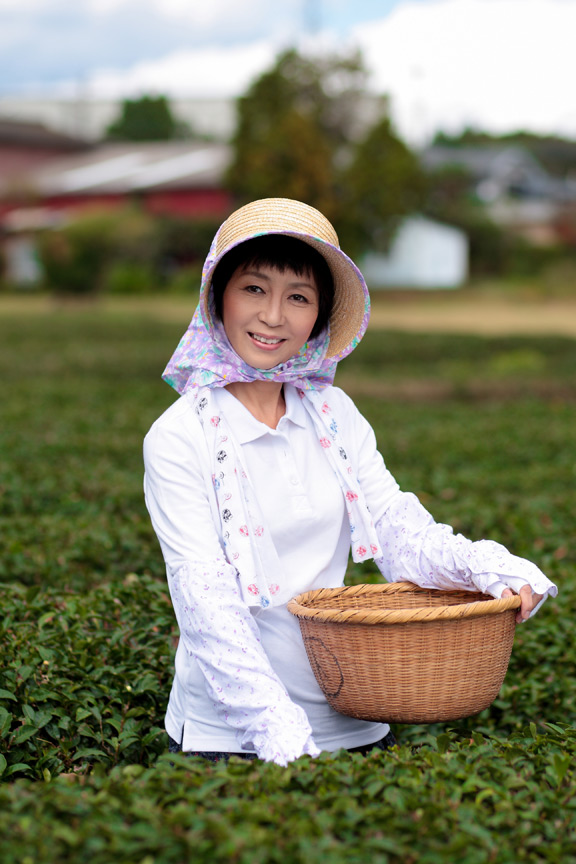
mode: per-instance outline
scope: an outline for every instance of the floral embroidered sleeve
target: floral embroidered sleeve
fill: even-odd
[[[146,471],[145,480],[146,503],[165,558],[172,601],[186,651],[200,665],[208,693],[216,712],[236,733],[239,749],[255,750],[261,759],[284,765],[303,754],[316,755],[320,752],[314,743],[309,722],[303,709],[292,701],[272,667],[262,647],[256,623],[240,594],[235,568],[225,560],[211,514],[204,477],[194,459],[194,448],[180,436],[154,426],[146,439],[144,451]]]
[[[169,569],[169,582],[172,600],[186,650],[193,656],[201,668],[214,709],[227,724],[237,730],[237,739],[241,749],[255,750],[262,759],[284,765],[304,754],[317,755],[319,751],[314,744],[306,715],[302,708],[291,701],[284,687],[272,669],[260,643],[257,627],[252,616],[241,599],[233,570],[224,560],[209,562],[188,562],[175,570]]]
[[[559,590],[532,562],[513,555],[501,544],[489,540],[471,541],[460,534],[455,535],[451,526],[436,523],[414,494],[400,491],[377,449],[373,430],[359,412],[355,410],[353,432],[356,443],[360,482],[373,518],[382,555],[376,562],[384,577],[390,581],[411,581],[421,586],[448,590],[456,588],[473,591],[478,590],[499,598],[507,586],[518,592],[523,585],[530,584],[533,593],[545,595],[532,612],[533,616],[548,596],[556,596]]]
[[[383,555],[376,563],[387,580],[392,581],[408,580],[426,588],[478,590],[499,598],[507,586],[518,592],[523,585],[530,584],[533,593],[545,595],[532,612],[532,616],[548,596],[556,596],[559,589],[531,562],[512,554],[501,544],[489,540],[471,541],[460,534],[454,535],[451,526],[436,523],[414,494],[399,492],[377,524],[377,530]]]

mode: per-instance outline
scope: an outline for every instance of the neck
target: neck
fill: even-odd
[[[286,410],[282,383],[270,381],[254,381],[250,382],[234,382],[226,386],[227,390],[245,406],[256,419],[275,429]]]

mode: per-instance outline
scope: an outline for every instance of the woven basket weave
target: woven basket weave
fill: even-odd
[[[460,591],[425,590],[406,582],[309,591],[291,600],[287,609],[298,618],[309,661],[317,680],[331,706],[340,713],[366,720],[408,723],[428,723],[453,720],[479,713],[494,701],[505,677],[513,644],[516,612],[521,602],[518,596],[495,600],[483,594]]]

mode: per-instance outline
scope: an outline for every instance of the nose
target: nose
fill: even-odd
[[[260,311],[260,321],[270,327],[276,327],[284,323],[284,307],[283,298],[271,290],[266,296],[265,301]]]

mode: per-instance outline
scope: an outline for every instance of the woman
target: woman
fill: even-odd
[[[311,672],[296,619],[285,608],[290,598],[306,590],[342,585],[350,549],[356,562],[373,558],[387,581],[409,580],[426,587],[480,590],[498,596],[518,591],[523,599],[517,620],[525,620],[556,587],[533,565],[489,541],[471,542],[434,521],[412,494],[401,492],[377,450],[373,430],[344,393],[331,386],[337,363],[357,346],[368,324],[369,295],[361,273],[340,249],[333,227],[319,212],[297,201],[265,198],[234,212],[219,229],[205,264],[199,306],[163,377],[182,395],[152,427],[145,440],[145,489],[147,506],[164,555],[172,599],[181,634],[166,721],[171,751],[182,749],[214,760],[234,753],[286,765],[303,754],[316,755],[322,750],[386,748],[395,742],[388,726],[338,715],[328,705]]]

